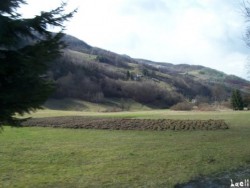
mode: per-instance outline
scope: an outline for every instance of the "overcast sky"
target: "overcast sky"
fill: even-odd
[[[245,45],[244,38],[246,23],[242,11],[242,0],[68,0],[68,9],[71,10],[78,7],[78,12],[74,17],[67,25],[66,33],[74,36],[86,42],[91,45],[115,52],[121,54],[126,54],[135,58],[141,58],[161,62],[168,62],[176,64],[184,63],[202,65],[222,71],[229,74],[233,74],[246,78],[246,68],[247,60],[250,49]],[[60,5],[61,0],[25,0],[29,4],[21,9],[24,17],[29,17],[43,10],[48,11]]]

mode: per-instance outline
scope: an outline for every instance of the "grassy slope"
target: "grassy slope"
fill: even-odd
[[[131,99],[106,99],[106,103],[94,103],[86,101],[74,99],[68,99],[70,98],[66,99],[50,99],[44,104],[45,108],[56,110],[76,111],[95,112],[106,112],[118,110],[121,111],[125,111],[127,110],[132,111],[136,111],[140,110],[141,111],[146,110],[150,110],[151,108],[137,102]],[[58,115],[57,111],[53,111],[56,113],[52,113],[56,116]]]
[[[158,187],[171,187],[175,184],[189,180],[200,175],[209,175],[236,168],[243,166],[249,165],[250,153],[249,143],[250,141],[250,112],[202,112],[198,113],[190,112],[153,111],[139,112],[104,113],[70,112],[45,110],[47,111],[39,111],[32,115],[36,117],[60,115],[87,115],[115,117],[152,118],[206,119],[224,119],[230,123],[231,129],[224,131],[201,131],[181,132],[167,131],[163,132],[151,131],[119,131],[85,130],[58,129],[46,128],[13,128],[5,127],[0,137],[0,156],[1,160],[0,167],[0,187],[109,187],[135,187],[139,186]]]

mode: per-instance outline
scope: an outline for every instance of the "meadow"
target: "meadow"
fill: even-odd
[[[16,128],[5,126],[0,134],[0,187],[173,187],[177,184],[187,182],[192,179],[203,176],[216,176],[222,173],[241,168],[246,168],[250,167],[250,111],[244,111],[240,112],[234,111],[200,112],[177,112],[165,110],[107,113],[46,110],[42,110],[35,113],[25,115],[24,117],[46,117],[78,115],[81,116],[123,118],[142,118],[157,119],[161,118],[172,119],[223,119],[229,124],[230,128],[226,130],[202,131],[163,131],[99,130],[73,129],[30,127]]]

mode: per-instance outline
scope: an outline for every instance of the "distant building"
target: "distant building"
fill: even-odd
[[[197,99],[192,99],[191,102],[193,104],[197,103]]]
[[[138,74],[137,74],[132,78],[136,81],[140,80],[143,76],[144,75]]]

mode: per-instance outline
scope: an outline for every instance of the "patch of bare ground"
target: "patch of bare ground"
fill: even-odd
[[[99,129],[120,130],[155,130],[159,131],[170,130],[209,130],[228,129],[229,127],[227,123],[223,120],[184,120],[162,119],[125,119],[95,118],[91,118],[76,116],[69,116],[67,117],[55,117],[39,118],[29,119],[21,124],[24,126],[36,126],[43,127],[66,128],[72,128],[79,129],[77,128],[92,129]]]

